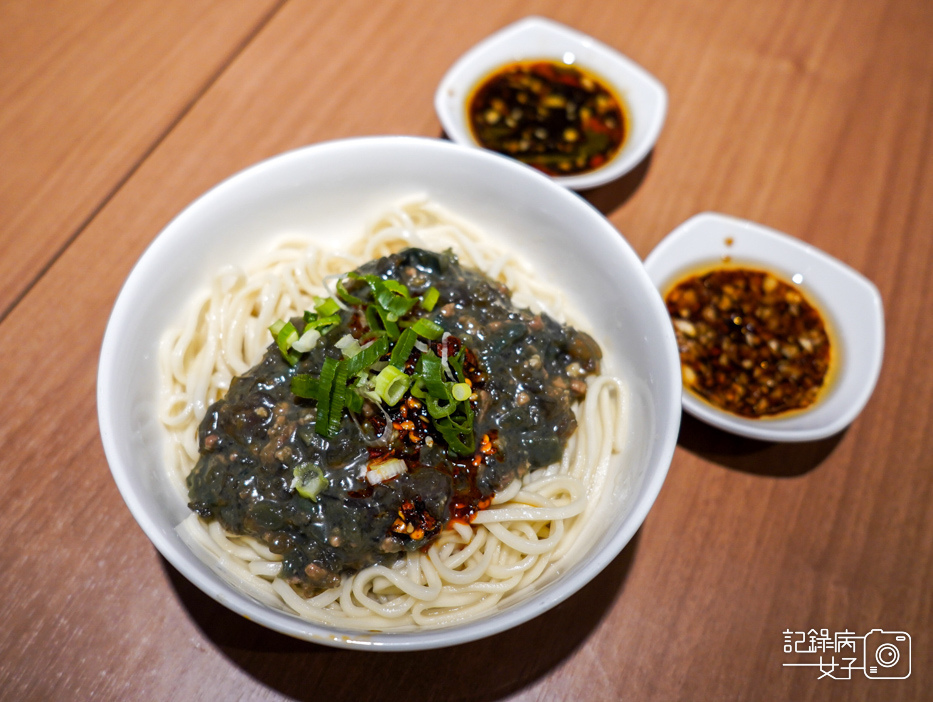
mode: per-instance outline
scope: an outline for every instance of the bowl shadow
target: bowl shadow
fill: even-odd
[[[298,700],[353,699],[357,701],[413,699],[464,700],[499,700],[542,678],[572,655],[596,628],[617,599],[633,562],[639,536],[637,532],[630,542],[607,567],[575,595],[532,620],[510,630],[474,642],[428,651],[380,653],[332,648],[288,637],[245,619],[202,593],[163,558],[162,565],[177,596],[197,628],[230,660],[260,683]]]
[[[653,158],[654,150],[652,149],[634,168],[618,178],[603,185],[576,192],[603,214],[607,216],[631,198],[640,186],[648,173]],[[452,141],[448,135],[442,130],[439,135],[440,139]]]
[[[707,460],[737,471],[755,475],[785,478],[791,478],[804,475],[815,469],[830,455],[846,433],[847,429],[821,440],[791,443],[762,441],[738,436],[711,426],[684,412],[677,443],[683,448]]]
[[[635,193],[641,185],[650,169],[654,151],[652,150],[631,170],[620,177],[601,186],[581,191],[578,194],[585,199],[605,216],[609,216],[612,212],[627,202]]]

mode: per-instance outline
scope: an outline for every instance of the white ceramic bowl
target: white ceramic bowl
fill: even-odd
[[[466,112],[468,99],[479,82],[499,66],[520,60],[549,59],[575,64],[588,69],[601,78],[628,104],[630,118],[630,133],[619,153],[599,169],[584,174],[554,177],[555,181],[568,188],[582,190],[598,186],[619,178],[639,164],[655,146],[666,116],[667,92],[663,85],[643,68],[614,49],[585,34],[553,21],[532,16],[507,26],[476,45],[455,62],[442,79],[435,94],[435,108],[446,134],[455,142],[479,148],[471,133]]]
[[[645,266],[652,280],[663,294],[692,271],[720,262],[726,257],[735,265],[749,265],[777,273],[787,282],[796,284],[807,298],[828,316],[831,340],[836,346],[838,367],[825,393],[810,409],[781,418],[747,419],[716,408],[689,391],[684,391],[683,406],[690,414],[719,428],[742,436],[771,441],[812,441],[836,434],[849,425],[863,409],[873,390],[880,372],[884,346],[884,321],[882,300],[876,287],[857,271],[820,250],[797,239],[755,223],[716,213],[702,213],[686,221],[661,241],[645,260]]]
[[[102,345],[97,393],[101,437],[114,479],[135,519],[165,558],[202,591],[234,611],[284,634],[327,645],[388,650],[433,648],[477,639],[525,622],[570,596],[602,570],[627,544],[644,519],[665,478],[679,429],[681,388],[676,343],[660,299],[637,256],[610,223],[586,202],[538,173],[506,158],[432,138],[375,137],[325,143],[289,152],[256,165],[219,184],[185,209],[158,235],[134,267],[116,301]],[[585,311],[603,346],[607,370],[627,377],[632,384],[631,443],[613,467],[628,472],[613,497],[614,516],[571,568],[524,599],[472,623],[431,631],[371,634],[313,624],[267,606],[231,587],[181,541],[174,528],[189,513],[184,501],[169,482],[162,455],[162,430],[155,410],[158,390],[157,347],[164,330],[175,321],[184,304],[224,265],[239,263],[283,232],[304,232],[338,246],[342,239],[359,238],[370,217],[412,193],[426,194],[521,253],[541,274],[566,290],[572,304]]]

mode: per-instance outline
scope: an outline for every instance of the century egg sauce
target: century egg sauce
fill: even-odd
[[[552,176],[574,175],[596,170],[612,159],[622,148],[629,129],[625,103],[610,88],[608,83],[589,71],[578,66],[550,60],[526,60],[503,65],[480,81],[467,102],[467,120],[473,137],[479,145],[517,159]]]
[[[716,407],[744,418],[759,419],[779,417],[811,408],[821,398],[832,379],[839,355],[826,315],[797,286],[772,271],[725,262],[679,277],[664,293],[665,304],[672,320],[680,354],[685,388]]]
[[[305,595],[340,584],[342,576],[375,564],[390,566],[406,553],[428,547],[446,525],[470,523],[503,490],[532,471],[557,463],[578,424],[572,406],[586,398],[586,376],[598,373],[602,351],[589,336],[546,315],[514,306],[505,286],[459,264],[454,255],[411,248],[367,263],[345,279],[344,302],[319,343],[290,363],[275,341],[256,366],[232,380],[225,396],[209,408],[198,429],[200,458],[188,478],[189,507],[206,520],[217,520],[227,532],[251,536],[282,557],[281,577]],[[367,399],[353,411],[348,402],[351,361],[368,352],[361,350],[347,361],[335,343],[348,337],[366,342],[376,353],[366,363],[395,368],[396,375],[423,379],[425,388],[411,380],[391,403]],[[399,331],[390,353],[388,321],[411,329],[428,320],[439,332],[403,348]],[[378,316],[391,280],[393,292],[413,295],[409,309],[392,318]],[[309,498],[294,489],[302,466],[318,467],[319,490]],[[472,390],[467,398],[439,400],[433,393],[462,382]],[[405,468],[386,478],[368,479],[391,461]],[[296,335],[303,333],[311,318],[295,317]],[[303,378],[315,379],[311,395],[301,389]],[[322,394],[326,367],[337,367]],[[421,303],[433,288],[436,298],[426,309]],[[328,419],[330,404],[341,408]]]

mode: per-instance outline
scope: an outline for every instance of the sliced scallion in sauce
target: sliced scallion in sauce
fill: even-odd
[[[341,360],[326,356],[319,374],[297,373],[290,379],[292,394],[316,404],[315,432],[328,439],[337,435],[345,409],[354,414],[362,411],[365,398],[394,408],[407,395],[424,402],[433,427],[446,440],[451,451],[464,456],[474,452],[472,390],[463,371],[463,347],[454,339],[458,353],[448,353],[444,328],[437,322],[420,314],[434,309],[440,298],[439,290],[431,286],[419,297],[411,296],[406,286],[392,279],[351,273],[336,282],[336,296],[350,308],[349,314],[359,314],[368,329],[359,339],[347,334],[332,344],[341,351]],[[293,322],[278,321],[269,328],[284,359],[293,367],[331,328],[341,324],[341,305],[332,298],[314,297],[314,310],[303,313],[304,331],[300,334]],[[360,283],[370,292],[368,301],[356,294]],[[418,338],[439,345],[441,357]],[[371,339],[361,344],[366,335]]]

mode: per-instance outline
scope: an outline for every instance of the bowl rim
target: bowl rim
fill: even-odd
[[[683,408],[692,416],[727,432],[753,439],[778,442],[799,442],[820,440],[839,433],[853,422],[865,407],[875,388],[882,367],[885,336],[883,302],[879,291],[871,281],[855,269],[818,248],[793,236],[756,222],[708,210],[690,217],[661,240],[645,259],[645,267],[661,294],[677,279],[694,270],[715,266],[729,249],[713,243],[713,237],[699,241],[707,227],[720,227],[719,240],[740,236],[755,242],[755,253],[749,253],[745,243],[742,255],[724,265],[758,264],[791,280],[795,272],[778,262],[782,253],[792,252],[799,261],[798,270],[811,264],[847,282],[867,306],[863,316],[870,331],[869,344],[845,343],[845,358],[832,383],[840,391],[849,393],[850,401],[815,426],[802,425],[798,419],[811,412],[806,410],[784,418],[757,420],[740,417],[720,409],[701,399],[685,388],[683,394]],[[815,297],[830,319],[830,331],[838,338],[848,334],[848,327],[840,322],[840,310],[847,301],[838,294],[807,289],[808,297]],[[853,358],[857,358],[865,371],[860,384],[852,372]]]
[[[585,190],[611,182],[631,171],[643,161],[655,146],[666,118],[668,103],[667,91],[662,83],[642,66],[616,49],[574,28],[541,16],[531,15],[503,27],[472,46],[453,63],[441,79],[434,96],[435,110],[446,135],[455,142],[475,148],[484,148],[475,141],[465,120],[465,102],[475,85],[497,67],[511,61],[540,58],[561,59],[565,53],[582,53],[585,58],[581,62],[610,84],[615,93],[625,98],[632,121],[644,119],[646,126],[638,140],[627,144],[606,164],[590,172],[567,176],[548,176],[561,185],[574,190]],[[628,95],[631,86],[636,87],[646,96],[636,104]],[[530,45],[543,42],[549,46],[544,50],[531,50]]]
[[[589,554],[576,571],[547,585],[530,597],[493,614],[452,627],[404,632],[369,633],[318,624],[264,605],[217,576],[186,546],[180,549],[142,502],[142,489],[130,479],[131,469],[123,464],[115,433],[117,417],[113,396],[119,381],[112,370],[121,351],[121,324],[133,313],[132,300],[143,284],[147,270],[154,267],[159,251],[184,234],[187,224],[226,191],[280,166],[328,152],[351,150],[366,153],[375,148],[444,150],[461,158],[484,161],[495,168],[511,169],[516,178],[538,178],[552,198],[565,198],[588,217],[613,231],[623,252],[641,266],[641,262],[628,243],[596,209],[574,194],[554,184],[549,178],[514,161],[484,150],[471,149],[439,139],[403,136],[372,136],[330,140],[290,150],[252,164],[216,184],[187,205],[158,233],[134,265],[119,292],[107,322],[100,351],[96,392],[100,433],[108,465],[121,496],[138,524],[162,556],[196,587],[216,601],[244,617],[276,631],[303,640],[340,648],[389,651],[425,650],[470,642],[501,632],[533,619],[579,591],[608,565],[632,539],[655,502],[671,465],[680,423],[680,383],[671,381],[665,407],[658,407],[658,424],[667,427],[666,434],[653,437],[655,460],[633,496],[629,514],[602,550]],[[671,329],[667,345],[676,368],[676,347]],[[645,284],[651,286],[646,271]],[[663,310],[660,299],[655,302]]]

